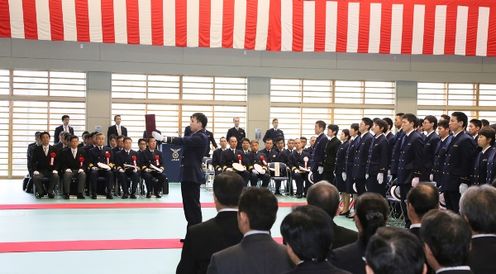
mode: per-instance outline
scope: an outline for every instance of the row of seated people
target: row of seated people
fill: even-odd
[[[312,273],[397,274],[401,273],[422,274],[431,273],[452,274],[483,274],[496,273],[496,263],[492,255],[496,247],[496,189],[491,185],[472,186],[464,194],[460,202],[460,215],[448,210],[439,210],[439,191],[433,183],[420,183],[407,193],[408,213],[413,224],[410,229],[387,227],[390,212],[387,200],[377,193],[366,192],[357,198],[355,219],[356,232],[339,226],[334,219],[339,209],[339,190],[327,181],[318,182],[309,188],[307,198],[308,205],[294,208],[281,222],[280,229],[284,246],[279,244],[271,237],[278,210],[277,198],[265,188],[244,187],[242,178],[234,172],[224,172],[214,178],[214,200],[218,214],[210,220],[189,227],[176,273],[240,274],[249,273]]]
[[[306,191],[310,184],[309,176],[309,171],[311,163],[311,154],[308,149],[304,149],[301,139],[294,139],[295,150],[285,149],[285,145],[283,140],[278,140],[274,149],[272,139],[266,139],[264,149],[259,150],[259,144],[257,140],[250,140],[245,137],[242,141],[241,150],[237,149],[237,138],[233,136],[227,140],[223,136],[220,140],[220,148],[214,151],[212,157],[212,165],[216,175],[226,171],[235,171],[243,177],[246,187],[249,182],[251,186],[257,186],[258,181],[262,182],[261,187],[268,187],[272,176],[275,182],[275,194],[280,195],[281,182],[284,180],[277,178],[284,178],[289,182],[295,181],[296,185],[296,197],[301,198],[305,195]],[[290,195],[294,194],[290,183],[286,183],[286,190]],[[229,147],[226,146],[229,141]]]
[[[115,182],[119,183],[114,190],[117,194],[122,187],[122,198],[136,198],[136,191],[141,179],[145,180],[147,191],[146,195],[149,199],[153,193],[157,198],[161,197],[160,192],[168,193],[168,181],[164,171],[162,155],[156,148],[156,141],[152,138],[148,139],[147,148],[138,152],[131,149],[132,139],[124,136],[122,149],[118,147],[113,149],[105,145],[105,136],[101,133],[95,133],[91,143],[81,146],[78,136],[71,136],[66,139],[67,147],[57,148],[49,144],[50,136],[49,132],[40,132],[39,137],[39,145],[30,145],[28,155],[28,168],[35,187],[35,196],[40,199],[47,194],[50,199],[55,197],[54,189],[58,185],[66,200],[71,193],[71,182],[77,182],[77,199],[84,199],[85,188],[92,199],[96,199],[99,190],[104,189],[107,199],[113,199],[112,191]]]

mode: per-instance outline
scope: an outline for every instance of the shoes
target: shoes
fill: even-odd
[[[55,195],[53,193],[49,193],[48,196],[48,198],[53,199],[55,198]]]
[[[278,191],[277,191],[273,194],[276,195],[281,196],[281,193]]]
[[[113,199],[113,196],[111,194],[107,194],[106,198],[109,199]]]
[[[183,243],[184,243],[185,239],[180,239],[180,242]]]
[[[123,194],[125,195],[122,195],[122,199],[128,199],[128,195],[127,194]]]
[[[156,193],[155,196],[157,198],[161,198],[162,196],[158,193]]]
[[[95,194],[94,193],[91,197],[91,199],[97,199],[97,195]]]
[[[132,199],[137,199],[136,195],[135,194],[131,194],[130,197]]]
[[[296,194],[296,196],[295,197],[299,199],[300,199],[304,196],[301,194]]]
[[[146,198],[151,198],[151,196],[152,196],[150,192],[149,191],[146,195]]]
[[[85,196],[81,193],[80,192],[77,196],[77,199],[85,199]]]
[[[65,200],[71,199],[70,198],[69,194],[64,194],[63,197]]]
[[[39,194],[41,193],[36,193],[35,196],[36,199],[40,199],[45,195]]]

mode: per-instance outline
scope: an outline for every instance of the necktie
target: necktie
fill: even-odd
[[[44,153],[46,157],[48,154],[48,147],[45,146],[44,149]]]
[[[118,135],[121,135],[121,130],[120,125],[117,125],[117,129]]]
[[[72,152],[74,159],[76,158],[77,151],[73,149]]]

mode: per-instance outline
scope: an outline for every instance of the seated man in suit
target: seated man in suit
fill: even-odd
[[[41,132],[40,135],[41,145],[36,147],[33,152],[32,163],[31,165],[33,170],[33,182],[36,188],[36,192],[35,195],[38,199],[43,197],[47,192],[49,198],[54,199],[54,192],[53,192],[55,185],[59,182],[58,165],[59,159],[55,147],[49,145],[50,139],[50,134],[47,132]],[[47,179],[49,182],[46,192],[42,183],[43,179]]]
[[[242,138],[242,143],[241,150],[243,154],[243,163],[248,173],[248,178],[252,187],[257,185],[258,177],[255,172],[253,172],[255,161],[256,154],[251,151],[250,142],[251,141],[247,138]]]
[[[295,148],[291,155],[291,165],[290,163],[292,173],[291,178],[295,179],[296,185],[296,198],[301,198],[306,195],[307,191],[310,186],[310,181],[309,183],[308,176],[309,172],[304,169],[308,169],[310,166],[310,154],[304,150],[302,144],[301,139],[297,138],[294,140]]]
[[[332,229],[332,222],[323,210],[314,206],[307,205],[298,207],[285,217],[281,225],[281,233],[283,237],[283,241],[287,248],[288,255],[296,266],[293,270],[287,273],[295,274],[299,273],[304,274],[325,274],[329,273],[342,274],[351,274],[349,272],[339,269],[332,265],[326,260],[329,254],[333,236]]]
[[[161,152],[157,150],[157,142],[154,137],[150,137],[147,141],[149,147],[141,153],[138,157],[141,162],[142,172],[142,176],[146,182],[147,192],[146,197],[151,198],[152,189],[156,198],[161,198],[160,192],[163,190],[164,186],[167,191],[168,189],[168,180],[164,172],[165,168]],[[159,171],[151,167],[152,165],[159,169]],[[168,190],[167,193],[163,192],[168,195]]]
[[[117,174],[119,182],[122,187],[123,191],[122,199],[127,199],[129,196],[129,182],[131,182],[131,192],[130,199],[136,199],[136,192],[140,179],[140,173],[141,159],[138,158],[138,153],[131,149],[132,143],[132,139],[129,137],[124,137],[124,149],[116,154],[116,166]]]
[[[60,153],[61,157],[60,169],[63,174],[64,188],[64,199],[69,199],[71,182],[73,178],[77,178],[77,188],[78,192],[77,197],[79,199],[85,199],[84,195],[84,191],[86,180],[87,160],[83,149],[78,147],[79,142],[79,138],[74,135],[70,139],[70,143],[69,147],[65,149]]]
[[[225,150],[221,153],[221,165],[223,171],[233,171],[237,173],[244,178],[245,186],[246,186],[250,178],[250,174],[247,170],[241,171],[235,170],[233,166],[234,163],[238,163],[242,165],[248,164],[248,159],[243,159],[243,152],[237,149],[237,140],[235,136],[231,136],[229,140],[229,148]]]
[[[273,162],[277,162],[285,164],[288,169],[289,166],[289,159],[287,155],[288,155],[284,147],[284,145],[285,145],[283,140],[278,140],[276,143],[276,158],[273,159]],[[274,179],[275,183],[275,194],[277,195],[281,195],[280,189],[282,181],[277,179],[278,180]],[[281,176],[284,176],[283,169],[281,171]],[[290,182],[288,179],[287,184],[289,186]],[[291,193],[287,193],[291,195],[293,194]],[[289,190],[289,187],[286,188]]]
[[[439,209],[439,192],[436,186],[432,183],[419,183],[416,187],[411,189],[407,195],[407,213],[408,217],[411,222],[409,229],[412,233],[419,237],[420,237],[419,233],[423,216],[429,211],[433,209]]]
[[[238,204],[241,193],[243,189],[243,179],[237,174],[233,172],[226,172],[216,176],[213,183],[214,201],[217,212],[217,216],[207,221],[189,227],[185,238],[180,261],[177,267],[176,274],[195,274],[206,273],[212,254],[239,243],[243,236],[239,230],[237,219]]]
[[[37,131],[35,134],[35,142],[31,143],[28,145],[27,154],[27,166],[29,175],[32,179],[33,174],[32,163],[32,159],[35,148],[40,145],[41,142],[40,137],[41,132]]]
[[[276,219],[278,205],[276,197],[266,188],[248,188],[241,196],[238,207],[238,226],[241,232],[244,236],[240,243],[216,253],[212,255],[210,263],[208,267],[207,273],[212,274],[246,274],[269,273],[283,273],[292,269],[292,264],[284,246],[277,243],[273,240],[270,234],[270,230]]]
[[[473,273],[470,267],[466,264],[469,254],[471,239],[471,233],[470,228],[466,221],[459,215],[447,210],[432,210],[423,217],[422,224],[420,231],[421,238],[424,243],[424,249],[427,262],[433,269],[436,273],[449,274],[469,274]]]
[[[138,141],[138,149],[139,147],[138,153],[143,152],[147,149],[147,141],[145,139],[141,138]]]
[[[62,132],[66,132],[70,134],[70,135],[74,135],[74,131],[73,127],[69,126],[70,119],[69,115],[64,115],[63,114],[62,119],[63,124],[59,126],[55,129],[54,136],[54,144],[60,143],[59,142],[59,134]]]
[[[339,193],[336,187],[325,181],[321,181],[311,186],[308,190],[307,200],[308,204],[318,207],[324,210],[332,222],[337,213],[339,213]],[[334,234],[331,248],[334,249],[350,244],[354,242],[358,239],[358,233],[352,230],[339,226],[333,222],[332,229]]]
[[[61,152],[64,149],[68,147],[69,140],[72,135],[69,133],[64,131],[59,133],[59,142],[54,145],[55,149],[56,147],[57,152]]]
[[[213,151],[212,156],[212,165],[214,169],[216,175],[220,174],[222,172],[221,159],[222,152],[227,149],[227,141],[225,137],[221,137],[219,141],[220,145],[220,147]]]
[[[463,217],[470,225],[472,232],[471,248],[468,259],[468,264],[475,274],[483,274],[496,273],[496,261],[494,258],[494,252],[496,249],[496,188],[489,185],[484,185],[480,187],[471,187],[465,192],[460,201],[460,212]]]
[[[112,192],[112,185],[114,178],[112,170],[114,167],[114,156],[109,147],[104,146],[105,138],[103,133],[96,133],[95,138],[94,147],[90,149],[88,154],[89,162],[88,167],[91,169],[89,178],[90,184],[91,198],[96,200],[97,196],[97,184],[98,178],[104,178],[105,185],[106,189],[106,199],[113,199]],[[102,164],[109,167],[105,167],[98,166]]]
[[[262,166],[265,171],[265,173],[263,174],[259,173],[256,169],[252,169],[252,174],[256,175],[256,180],[251,181],[251,186],[256,186],[259,180],[263,181],[262,182],[262,187],[268,187],[270,180],[270,174],[269,174],[267,165],[268,163],[267,157],[263,151],[259,151],[259,144],[258,140],[254,139],[250,141],[251,152],[253,153],[254,157],[254,164],[258,164],[258,165]]]
[[[399,228],[387,227],[378,229],[375,235],[371,238],[367,248],[365,257],[367,262],[366,269],[366,273],[373,274],[395,274],[399,272],[407,274],[426,274],[427,272],[422,244],[418,238]]]

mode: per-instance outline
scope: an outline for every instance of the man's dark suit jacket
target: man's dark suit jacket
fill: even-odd
[[[200,130],[190,135],[183,137],[167,137],[167,143],[170,143],[183,146],[183,156],[182,154],[180,173],[181,182],[191,182],[199,184],[205,184],[205,177],[202,168],[202,163],[203,157],[208,146],[208,138],[204,130]]]
[[[206,273],[212,254],[239,243],[243,236],[238,228],[237,217],[237,212],[231,211],[219,212],[217,216],[205,222],[189,227],[185,239],[180,261],[176,271],[177,274],[186,274],[190,273],[195,274]]]
[[[226,273],[233,274],[269,274],[284,273],[292,269],[293,267],[285,247],[275,242],[270,235],[264,234],[255,234],[244,237],[240,243],[216,253],[211,257],[211,261],[207,271],[208,274]]]
[[[333,222],[333,224],[334,240],[332,245],[332,249],[336,249],[355,242],[358,238],[358,233],[355,231],[339,226]]]
[[[304,262],[300,264],[299,264],[292,270],[286,273],[287,274],[330,274],[328,273],[337,274],[351,274],[350,272],[337,268],[327,261],[321,262],[314,262],[308,261],[310,262]]]
[[[109,146],[110,142],[110,136],[113,135],[118,136],[118,134],[116,125],[115,125],[108,127],[107,136],[107,143]],[[127,138],[127,128],[121,125],[121,130],[122,136],[126,136]]]
[[[469,255],[468,264],[471,268],[474,273],[479,274],[492,274],[496,273],[496,261],[494,258],[494,253],[496,249],[496,235],[494,236],[489,236],[483,237],[473,238],[471,248]]]
[[[342,269],[350,272],[354,274],[365,274],[365,263],[362,258],[365,254],[366,247],[364,243],[359,239],[353,243],[334,250],[333,249],[333,254],[329,259],[335,266]]]
[[[58,126],[55,130],[54,135],[54,144],[60,143],[59,142],[59,135],[63,130],[63,125]],[[74,135],[74,131],[73,127],[69,126],[69,133],[72,135]]]

